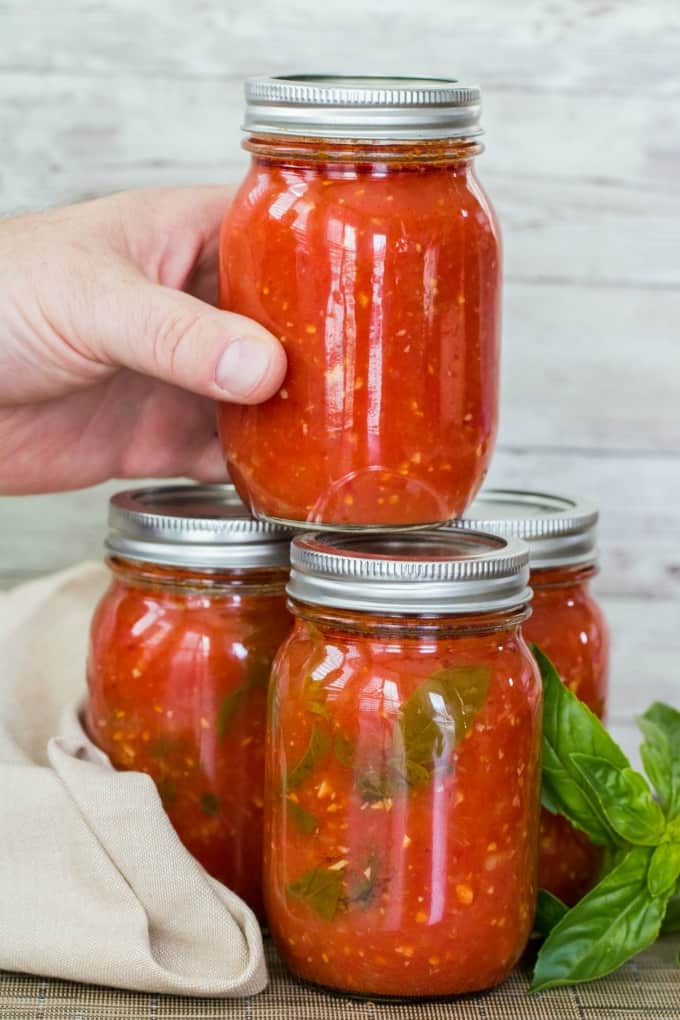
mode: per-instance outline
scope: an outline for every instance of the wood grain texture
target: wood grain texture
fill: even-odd
[[[653,0],[645,5],[591,0],[480,0],[451,4],[443,0],[377,0],[369,6],[362,0],[347,0],[341,5],[320,5],[309,0],[252,0],[247,6],[238,0],[148,0],[143,5],[134,0],[72,0],[54,5],[50,0],[8,0],[0,7],[11,46],[4,57],[9,67],[39,72],[72,69],[96,75],[118,74],[123,69],[146,75],[164,73],[187,78],[214,76],[232,78],[258,72],[287,73],[292,68],[309,71],[367,68],[379,73],[400,71],[407,62],[411,73],[478,77],[486,87],[586,94],[596,91],[625,96],[632,91],[668,99],[680,91],[676,73],[680,18],[676,0]]]
[[[479,160],[479,173],[498,210],[503,227],[506,271],[501,430],[490,482],[592,496],[602,507],[602,572],[597,582],[615,633],[612,724],[629,749],[636,743],[631,718],[655,696],[679,701],[680,617],[680,156],[680,6],[676,0],[653,0],[645,4],[599,0],[465,0],[454,5],[446,0],[347,0],[341,5],[321,5],[313,0],[145,0],[0,1],[0,215],[72,201],[128,187],[239,179],[246,160],[238,145],[244,75],[322,70],[421,73],[479,81],[483,88],[487,152]],[[115,482],[84,492],[26,499],[0,499],[0,585],[100,554],[108,495],[121,485]]]

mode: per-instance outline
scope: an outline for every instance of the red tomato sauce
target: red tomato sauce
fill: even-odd
[[[522,626],[527,640],[538,644],[553,662],[566,685],[601,719],[605,717],[609,672],[609,633],[603,613],[589,591],[588,582],[594,572],[593,568],[532,569],[530,583],[534,590],[531,618]],[[548,890],[568,904],[574,904],[597,880],[603,852],[591,843],[585,834],[575,829],[563,818],[542,810],[539,843],[539,886]]]
[[[440,996],[472,991],[502,982],[520,956],[532,927],[536,886],[541,695],[536,668],[516,625],[474,628],[474,619],[381,630],[379,620],[346,612],[314,617],[306,610],[276,660],[272,677],[265,810],[265,895],[269,926],[283,959],[296,975],[316,984],[371,996]],[[443,696],[456,721],[453,733],[437,710]]]
[[[284,342],[289,370],[281,390],[265,404],[246,407],[223,403],[219,412],[222,441],[230,473],[243,499],[258,513],[277,520],[347,525],[403,525],[445,521],[462,512],[483,481],[490,461],[497,425],[501,268],[498,230],[493,211],[475,176],[470,158],[440,142],[419,145],[398,159],[393,152],[368,158],[349,145],[333,158],[322,158],[309,142],[306,154],[289,157],[260,142],[249,172],[225,220],[221,242],[221,305],[261,322]]]
[[[262,913],[261,878],[263,783],[267,685],[272,657],[292,626],[283,592],[287,570],[271,570],[227,571],[211,574],[112,560],[114,580],[98,607],[92,623],[88,669],[89,698],[86,713],[87,732],[118,769],[144,771],[154,779],[166,810],[182,842],[211,874],[239,894],[261,917]]]

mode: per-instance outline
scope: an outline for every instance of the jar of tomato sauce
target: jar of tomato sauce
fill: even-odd
[[[219,417],[222,441],[231,477],[256,516],[286,523],[310,522],[331,528],[388,527],[441,523],[462,512],[479,488],[491,458],[497,423],[501,269],[499,232],[492,208],[476,177],[473,160],[480,151],[480,89],[440,79],[301,76],[250,80],[246,86],[245,147],[252,155],[251,167],[225,218],[220,249],[221,306],[258,320],[283,341],[288,358],[288,372],[281,390],[261,406],[220,405]]]
[[[525,637],[540,646],[553,662],[565,684],[601,719],[605,718],[609,672],[609,632],[603,612],[590,591],[590,581],[597,569],[596,528],[599,512],[589,503],[547,494],[512,490],[490,489],[481,493],[466,515],[466,521],[456,523],[525,539],[530,547],[530,583],[534,592],[531,616],[523,626]],[[569,904],[576,903],[594,883],[599,873],[602,851],[562,817],[544,809],[541,816],[539,862],[539,884]]]
[[[475,533],[423,531],[409,541],[399,537],[308,535],[294,539],[289,594],[296,625],[273,665],[265,783],[265,902],[270,929],[283,959],[295,975],[322,986],[370,996],[443,996],[490,987],[506,977],[521,954],[532,926],[536,888],[541,692],[536,666],[520,632],[529,599],[526,547],[520,542]]]
[[[112,580],[92,620],[88,666],[87,731],[117,769],[145,771],[155,782],[167,812],[183,843],[211,874],[240,895],[261,916],[261,874],[264,746],[267,689],[272,658],[292,625],[283,594],[289,566],[289,533],[272,525],[252,520],[231,486],[184,486],[136,489],[112,497],[107,544]]]

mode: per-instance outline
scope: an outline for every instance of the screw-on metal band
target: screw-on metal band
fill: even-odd
[[[589,502],[543,493],[505,489],[488,489],[480,493],[467,512],[465,518],[451,522],[451,527],[457,529],[479,529],[507,537],[519,537],[529,544],[531,567],[538,568],[585,566],[597,561],[596,528],[599,514],[595,506]]]
[[[528,586],[528,549],[523,542],[475,532],[432,529],[404,535],[344,534],[315,533],[296,537],[291,546],[291,571],[288,593],[296,600],[314,605],[338,607],[377,613],[414,615],[475,613],[508,610],[526,603],[532,597]]]
[[[246,108],[243,129],[252,134],[262,133],[313,137],[373,140],[410,140],[436,138],[472,138],[482,133],[480,122],[481,89],[473,85],[464,85],[454,79],[439,79],[367,76],[293,75],[287,76],[249,79],[245,84]]]
[[[110,501],[109,526],[106,547],[114,555],[147,562],[207,569],[224,567],[243,568],[288,565],[291,531],[269,523],[252,519],[232,486],[173,485],[129,490],[114,495]]]

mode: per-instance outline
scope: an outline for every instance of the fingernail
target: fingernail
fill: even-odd
[[[233,399],[245,398],[251,395],[268,373],[271,357],[269,345],[253,338],[240,338],[231,342],[222,355],[217,365],[216,376],[217,385]]]

